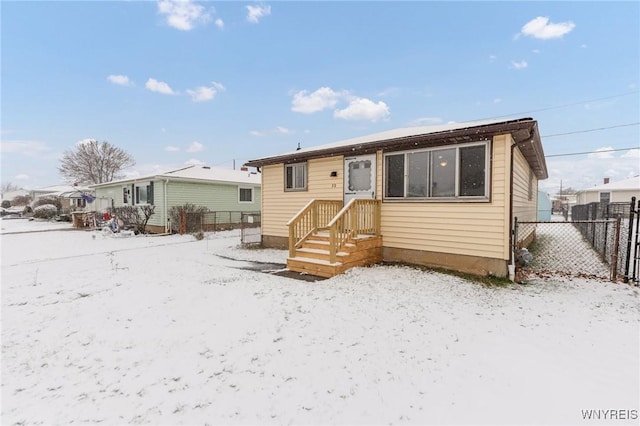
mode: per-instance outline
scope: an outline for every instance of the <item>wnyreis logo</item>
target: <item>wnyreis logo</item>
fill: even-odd
[[[628,410],[624,409],[610,409],[606,410],[598,409],[591,409],[587,410],[582,410],[582,416],[583,420],[635,420],[639,418],[637,409]]]

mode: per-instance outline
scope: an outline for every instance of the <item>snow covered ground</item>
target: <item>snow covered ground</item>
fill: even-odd
[[[537,281],[531,284],[490,287],[448,275],[400,266],[359,267],[332,279],[308,282],[261,272],[259,262],[285,263],[286,251],[240,248],[238,231],[209,234],[200,242],[190,235],[113,237],[94,231],[67,230],[71,224],[38,224],[21,220],[2,220],[2,413],[1,424],[298,424],[638,424],[640,389],[640,292],[637,287],[583,279]],[[604,410],[616,410],[616,421],[583,420],[585,415],[605,417]],[[51,227],[63,228],[47,232],[15,233],[29,228],[43,231]]]

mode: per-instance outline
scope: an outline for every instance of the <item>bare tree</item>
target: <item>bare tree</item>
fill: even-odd
[[[121,177],[120,171],[135,164],[135,160],[125,151],[112,145],[107,141],[99,142],[95,140],[90,140],[86,142],[79,143],[74,151],[65,151],[61,160],[61,164],[58,169],[62,176],[71,181],[89,184],[95,184],[108,182]]]
[[[20,189],[16,184],[15,186],[12,182],[2,183],[0,190],[1,195],[4,196],[4,194],[11,192],[16,191]]]

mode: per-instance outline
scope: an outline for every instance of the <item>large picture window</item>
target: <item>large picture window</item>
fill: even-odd
[[[467,199],[488,199],[489,142],[443,148],[435,148],[416,151],[391,153],[385,154],[385,199],[413,199],[436,200]]]
[[[153,182],[148,182],[144,183],[135,183],[135,204],[148,204],[153,205]]]
[[[307,190],[307,163],[299,163],[293,164],[285,165],[285,191]]]

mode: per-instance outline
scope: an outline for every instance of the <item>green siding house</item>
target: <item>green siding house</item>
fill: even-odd
[[[101,204],[117,207],[155,204],[155,211],[149,220],[147,228],[152,232],[167,232],[171,225],[175,231],[179,225],[168,223],[168,212],[171,207],[183,205],[187,203],[208,208],[211,212],[259,212],[261,204],[261,175],[246,169],[234,170],[195,165],[159,174],[125,179],[90,186],[98,199],[103,200]]]

